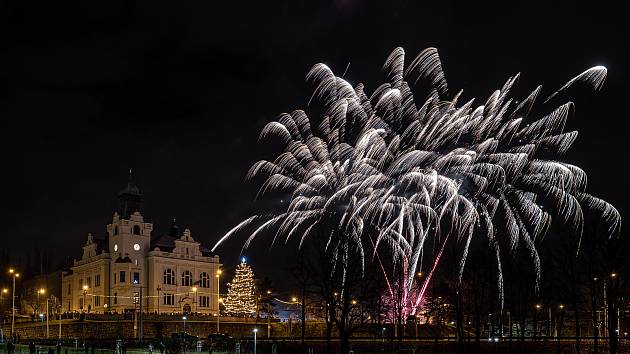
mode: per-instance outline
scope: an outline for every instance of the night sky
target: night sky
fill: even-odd
[[[17,1],[0,4],[3,49],[0,55],[0,108],[3,185],[0,230],[1,242],[19,254],[34,247],[51,247],[59,258],[78,256],[87,232],[102,236],[115,208],[117,192],[126,184],[129,168],[145,196],[144,213],[159,234],[167,232],[172,217],[183,227],[190,227],[194,238],[210,244],[251,213],[257,185],[243,181],[249,166],[260,158],[273,156],[273,147],[256,141],[261,128],[280,113],[306,107],[311,90],[304,77],[311,65],[324,61],[339,75],[351,63],[345,76],[353,84],[364,82],[369,93],[385,78],[380,69],[387,56],[397,45],[405,48],[409,63],[424,47],[435,46],[439,50],[451,91],[464,90],[464,98],[478,97],[483,101],[511,75],[522,72],[518,93],[524,94],[542,82],[547,95],[577,74],[594,65],[606,65],[609,75],[601,92],[579,91],[575,98],[577,109],[567,128],[580,130],[580,136],[565,159],[584,168],[589,176],[589,191],[615,204],[624,216],[628,209],[627,110],[629,92],[628,17],[619,1],[599,1],[580,6],[505,2],[491,6],[476,2],[432,1],[260,1],[107,1],[47,1],[37,6]],[[267,252],[267,241],[259,241],[257,252],[248,252],[252,263],[270,276],[281,251]],[[226,266],[235,265],[245,234],[218,250]]]

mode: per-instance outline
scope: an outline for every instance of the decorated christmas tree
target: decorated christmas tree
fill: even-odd
[[[236,268],[235,275],[231,282],[227,284],[228,290],[227,298],[225,302],[225,307],[227,314],[235,316],[250,316],[256,312],[256,301],[255,294],[254,275],[251,267],[246,262],[244,257],[241,262]]]

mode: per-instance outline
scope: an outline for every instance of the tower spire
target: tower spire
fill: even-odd
[[[133,178],[132,171],[130,167],[129,172],[128,182],[125,188],[120,191],[118,197],[119,201],[119,205],[118,212],[121,218],[128,219],[133,213],[137,211],[141,211],[142,198],[142,194],[137,186],[133,183],[132,176]]]

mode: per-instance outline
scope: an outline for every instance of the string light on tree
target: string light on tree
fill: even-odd
[[[256,305],[254,279],[253,269],[246,262],[245,256],[243,257],[240,264],[236,268],[235,275],[231,282],[227,284],[228,290],[227,298],[225,301],[225,309],[228,314],[236,316],[248,316],[254,314],[256,311]]]

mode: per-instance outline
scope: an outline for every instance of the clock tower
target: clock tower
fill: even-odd
[[[128,257],[135,263],[142,264],[144,256],[149,249],[151,240],[151,234],[153,227],[152,223],[145,222],[141,212],[142,195],[138,187],[133,184],[130,180],[127,185],[119,194],[119,210],[115,212],[111,223],[107,225],[107,233],[109,241],[109,252],[112,256],[112,261],[122,257]]]

